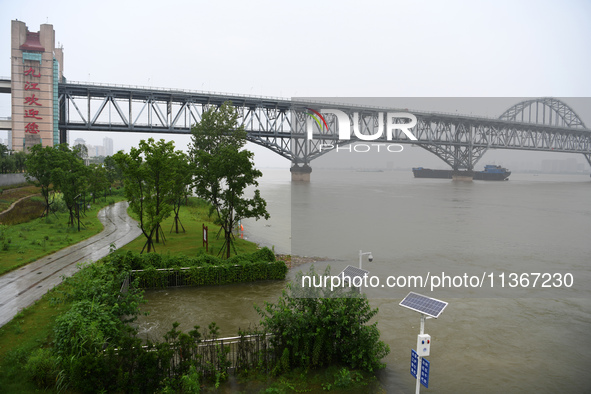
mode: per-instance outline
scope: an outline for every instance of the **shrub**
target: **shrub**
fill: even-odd
[[[32,380],[39,386],[43,388],[53,386],[56,380],[58,373],[58,365],[57,358],[51,354],[50,349],[38,348],[31,353],[25,365],[26,372],[30,375]]]
[[[181,376],[181,387],[183,393],[191,394],[196,393],[194,394],[200,393],[199,374],[198,374],[194,365],[191,365],[188,373]]]
[[[68,209],[66,203],[63,199],[63,194],[59,193],[54,193],[53,196],[53,200],[50,199],[50,208],[51,212],[58,212],[63,213],[68,212]]]
[[[81,355],[99,350],[106,343],[115,343],[125,335],[127,330],[126,322],[133,321],[139,312],[139,305],[142,300],[142,291],[133,286],[124,294],[120,293],[121,284],[128,274],[106,258],[104,261],[91,264],[83,268],[75,276],[67,278],[66,282],[70,285],[68,292],[55,292],[65,298],[73,301],[69,310],[57,318],[54,329],[55,335],[55,348],[60,356]]]
[[[263,247],[252,254],[255,261],[263,261],[272,262],[276,261],[276,257],[273,251],[266,247]]]
[[[74,303],[68,311],[56,319],[55,329],[55,348],[59,355],[66,357],[73,355],[80,356],[88,353],[92,353],[102,349],[105,342],[118,338],[119,335],[118,330],[122,328],[120,324],[115,320],[113,315],[108,312],[104,306],[93,301],[89,300],[82,300]]]
[[[292,367],[313,368],[326,366],[332,364],[340,364],[372,372],[385,366],[380,360],[389,353],[389,347],[379,339],[377,323],[366,325],[379,311],[371,308],[366,297],[358,294],[355,290],[343,290],[334,294],[321,293],[307,294],[308,298],[302,296],[301,290],[291,282],[276,304],[266,303],[264,309],[257,307],[257,311],[263,317],[262,324],[267,331],[276,334],[273,340],[276,357],[280,359],[285,349],[289,349],[290,360],[288,364]],[[301,271],[296,277],[295,283],[301,283]],[[317,276],[313,269],[306,275]],[[323,275],[331,275],[329,267]]]

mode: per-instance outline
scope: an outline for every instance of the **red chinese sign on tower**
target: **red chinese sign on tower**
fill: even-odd
[[[24,105],[33,106],[44,106],[39,102],[39,98],[33,93],[29,96],[25,96]],[[39,133],[39,127],[36,122],[29,122],[25,127],[25,133],[35,134]],[[25,111],[24,118],[32,118],[36,120],[44,119],[39,116],[39,111],[34,109],[26,109]],[[40,71],[36,73],[35,69],[33,67],[29,67],[28,69],[24,71],[24,75],[29,77],[40,78],[42,73]],[[34,90],[41,90],[37,86],[40,82],[35,82],[25,81],[24,87],[25,91]]]

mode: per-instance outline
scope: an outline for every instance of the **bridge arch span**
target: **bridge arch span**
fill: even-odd
[[[538,124],[552,126],[576,128],[586,128],[585,124],[575,111],[562,101],[558,99],[550,97],[531,99],[520,102],[507,109],[498,119],[517,122]]]

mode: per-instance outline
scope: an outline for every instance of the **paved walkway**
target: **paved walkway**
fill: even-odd
[[[102,232],[88,239],[40,259],[0,277],[0,327],[7,323],[21,310],[39,299],[49,290],[62,281],[61,276],[70,276],[77,272],[77,263],[95,261],[109,254],[110,243],[114,243],[118,249],[142,234],[136,222],[127,215],[128,202],[120,202],[114,205],[106,207],[99,212],[98,217],[105,227]]]

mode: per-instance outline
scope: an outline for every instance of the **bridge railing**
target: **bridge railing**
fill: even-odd
[[[300,104],[309,106],[314,105],[327,108],[336,107],[362,108],[374,111],[380,111],[387,112],[398,111],[407,112],[424,115],[435,115],[459,117],[469,117],[472,119],[498,120],[498,117],[486,115],[470,115],[451,112],[426,110],[421,110],[410,108],[398,108],[375,105],[324,100],[304,99],[296,99],[281,97],[249,94],[220,92],[196,90],[177,88],[168,88],[137,85],[117,84],[94,82],[68,81],[66,84],[86,86],[92,86],[110,88],[133,89],[173,93],[176,92],[186,94],[208,95],[231,98],[236,97],[276,101],[283,102],[290,102],[294,104]]]
[[[67,84],[89,86],[112,87],[131,89],[152,90],[157,91],[174,93],[174,92],[206,95],[223,96],[236,97],[257,98],[281,101],[289,101],[291,99],[272,96],[267,96],[247,94],[218,92],[195,90],[176,88],[168,88],[148,86],[104,83],[94,82],[88,82],[72,81],[68,80]]]

